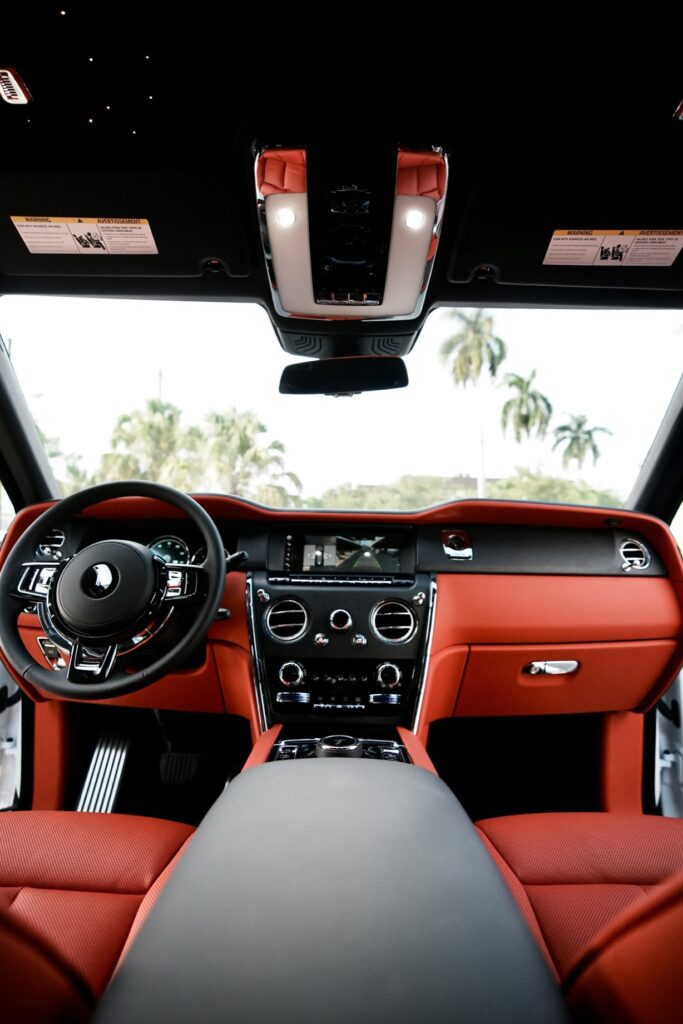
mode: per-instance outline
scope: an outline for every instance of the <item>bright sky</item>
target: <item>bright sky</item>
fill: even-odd
[[[186,423],[197,422],[208,409],[255,409],[273,437],[285,442],[288,467],[302,478],[304,495],[314,495],[331,486],[346,483],[389,483],[405,473],[476,476],[479,457],[477,418],[471,389],[456,389],[438,357],[438,345],[451,330],[444,310],[432,315],[407,363],[411,384],[406,390],[345,398],[280,396],[277,389],[282,366],[295,360],[281,350],[264,311],[252,305],[7,296],[0,300],[0,329],[33,413],[47,435],[59,437],[63,450],[82,455],[86,466],[93,469],[108,444],[117,416],[160,394],[165,399],[183,408]],[[586,414],[591,425],[608,426],[615,436],[598,435],[602,457],[595,469],[587,462],[579,475],[595,487],[611,488],[626,497],[683,370],[683,313],[666,311],[495,310],[495,329],[508,343],[508,357],[501,371],[526,374],[537,368],[537,386],[551,399],[555,411],[553,426],[566,421],[568,412]],[[487,477],[509,476],[519,464],[558,475],[561,471],[559,455],[550,453],[551,440],[519,446],[500,434],[500,409],[506,396],[502,388],[492,387],[486,396],[485,463]]]

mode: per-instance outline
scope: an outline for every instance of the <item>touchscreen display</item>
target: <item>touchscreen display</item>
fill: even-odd
[[[396,572],[400,570],[400,549],[397,537],[348,534],[343,536],[305,536],[303,545],[302,568],[304,572],[314,572],[324,570],[351,573]]]

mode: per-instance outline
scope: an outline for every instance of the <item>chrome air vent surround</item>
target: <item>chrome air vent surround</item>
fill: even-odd
[[[299,640],[307,631],[309,624],[309,615],[302,602],[294,598],[281,598],[268,607],[264,615],[264,626],[271,638],[284,643],[289,643]]]
[[[633,538],[628,538],[621,543],[619,547],[619,553],[621,560],[621,567],[624,572],[631,572],[634,570],[643,570],[648,568],[651,563],[651,556],[649,551],[642,542]]]
[[[412,640],[417,629],[417,618],[412,608],[406,602],[389,599],[378,602],[372,610],[370,617],[370,625],[374,635],[384,642],[395,645],[405,644]]]
[[[65,536],[64,531],[58,528],[54,528],[48,532],[38,545],[35,553],[37,558],[54,558],[59,559],[61,556],[60,552],[65,542]]]

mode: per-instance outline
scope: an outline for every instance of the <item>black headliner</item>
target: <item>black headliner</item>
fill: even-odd
[[[337,76],[335,60],[319,65],[262,57],[268,73],[235,61],[227,42],[207,20],[202,49],[179,45],[183,32],[166,40],[139,19],[108,21],[99,5],[68,5],[65,17],[54,4],[33,19],[49,47],[27,46],[25,32],[2,32],[0,62],[18,68],[32,91],[35,102],[23,108],[0,103],[0,292],[187,298],[262,303],[279,329],[290,330],[293,322],[275,316],[266,282],[255,213],[252,144],[362,146],[378,139],[414,146],[442,145],[449,154],[451,174],[442,239],[422,318],[438,305],[681,306],[683,256],[670,268],[543,268],[542,261],[552,231],[559,227],[683,228],[680,182],[683,124],[672,117],[683,90],[640,80],[578,92],[556,73],[529,87],[501,72],[476,85],[432,78],[419,85],[419,73],[351,81]],[[149,217],[160,252],[152,257],[107,257],[107,262],[29,254],[9,219],[11,214]],[[374,323],[371,333],[413,336],[421,322]],[[367,324],[337,322],[324,328],[340,340],[368,333]],[[207,270],[209,259],[220,261],[218,273]],[[300,330],[320,328],[297,320]],[[329,56],[322,42],[319,59]]]
[[[578,47],[533,43],[533,57],[523,50],[524,22],[517,15],[475,28],[459,12],[457,27],[441,32],[437,12],[427,12],[398,50],[387,30],[385,12],[332,11],[313,28],[314,42],[291,44],[297,25],[285,9],[274,16],[235,8],[241,30],[224,28],[214,6],[66,3],[16,8],[4,16],[0,44],[0,66],[15,66],[25,78],[36,102],[17,109],[0,102],[0,293],[84,295],[257,302],[267,309],[281,344],[291,352],[333,355],[373,352],[399,354],[410,349],[428,313],[437,306],[546,306],[676,308],[683,306],[683,256],[670,268],[543,268],[542,261],[552,230],[559,227],[683,228],[680,180],[683,152],[683,123],[672,116],[683,96],[683,81],[667,82],[639,50],[623,61],[612,40],[603,61],[598,39]],[[424,308],[418,320],[366,323],[287,320],[273,311],[259,240],[254,197],[253,144],[360,146],[379,143],[443,147],[450,159],[450,182],[441,241]],[[161,255],[145,258],[106,257],[106,264],[70,257],[29,255],[8,217],[22,215],[148,217]],[[683,417],[679,416],[640,475],[636,506],[669,519],[683,497],[683,478],[677,453],[683,440]],[[4,451],[14,453],[15,468],[4,478],[18,505],[52,494],[50,471],[34,464],[9,420],[0,416]],[[208,260],[219,260],[220,271],[207,270]],[[311,337],[326,334],[315,353]],[[506,42],[507,63],[495,46]],[[28,472],[36,487],[19,483]]]

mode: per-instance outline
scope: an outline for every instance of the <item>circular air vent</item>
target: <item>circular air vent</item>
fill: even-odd
[[[404,644],[410,641],[413,637],[417,628],[417,619],[411,607],[400,601],[386,600],[378,603],[372,611],[370,618],[370,626],[377,637],[387,643],[396,644]]]
[[[60,552],[65,542],[65,535],[62,529],[56,528],[48,532],[38,545],[36,551],[36,556],[40,558],[60,558]]]
[[[285,598],[276,601],[273,605],[268,608],[265,614],[264,621],[267,632],[275,639],[282,642],[292,642],[301,638],[305,633],[309,625],[308,614],[305,607],[299,600],[291,598]]]
[[[622,563],[621,567],[623,571],[628,572],[635,570],[640,570],[648,568],[651,563],[651,557],[649,552],[643,543],[632,538],[624,540],[620,545],[619,550]]]

